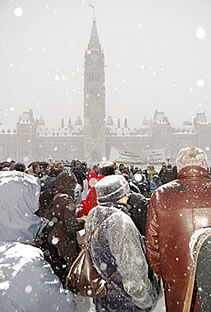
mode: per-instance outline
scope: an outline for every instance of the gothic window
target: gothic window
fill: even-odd
[[[88,76],[89,81],[100,81],[100,73],[98,72],[90,72],[89,71]]]
[[[89,81],[93,81],[93,75],[92,74],[94,73],[90,72],[89,73]]]

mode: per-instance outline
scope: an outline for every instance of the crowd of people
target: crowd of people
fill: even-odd
[[[89,168],[86,162],[75,160],[70,161],[66,160],[38,161],[28,164],[12,161],[4,161],[0,163],[0,205],[1,209],[0,228],[0,294],[1,312],[28,311],[32,312],[45,311],[78,311],[76,298],[79,294],[79,290],[66,283],[69,270],[89,237],[92,228],[98,227],[91,241],[89,250],[93,265],[102,278],[109,281],[106,286],[107,294],[103,298],[93,297],[96,312],[124,312],[153,311],[164,290],[166,312],[209,311],[209,293],[210,271],[208,267],[210,256],[209,243],[211,230],[211,179],[207,166],[206,152],[197,147],[186,147],[179,152],[175,167],[163,162],[160,168],[150,165],[145,168],[141,168],[134,165],[117,164],[111,161],[103,161]],[[202,241],[201,237],[205,238],[197,250],[196,243]],[[202,265],[206,258],[206,268]],[[203,257],[198,256],[201,250]],[[103,221],[102,226],[97,226]]]

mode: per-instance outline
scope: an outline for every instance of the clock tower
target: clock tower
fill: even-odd
[[[93,21],[91,34],[89,43],[88,48],[85,53],[84,80],[84,159],[89,162],[93,163],[93,164],[101,161],[106,152],[105,143],[105,87],[104,54],[101,48],[98,35],[96,23],[96,19],[94,17]]]

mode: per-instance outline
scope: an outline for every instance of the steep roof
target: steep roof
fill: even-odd
[[[99,40],[97,28],[96,21],[95,17],[93,20],[93,21],[91,33],[90,40],[88,45],[88,49],[91,50],[100,50],[101,48],[101,46]]]

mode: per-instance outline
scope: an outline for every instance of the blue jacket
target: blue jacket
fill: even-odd
[[[155,291],[148,277],[148,267],[146,259],[140,239],[140,235],[135,225],[127,213],[128,206],[123,204],[119,204],[106,203],[97,206],[89,212],[86,224],[86,228],[87,238],[92,223],[92,229],[103,219],[110,214],[110,217],[103,222],[97,230],[92,238],[90,248],[90,254],[95,267],[99,274],[105,279],[109,278],[117,269],[119,273],[107,284],[108,294],[103,298],[95,298],[96,311],[125,311],[129,312],[142,311],[151,311],[151,310],[157,299]]]
[[[154,175],[151,182],[150,183],[150,189],[152,193],[160,186],[162,185],[162,183],[160,177],[158,175]],[[157,178],[157,180],[155,183],[155,178]]]

